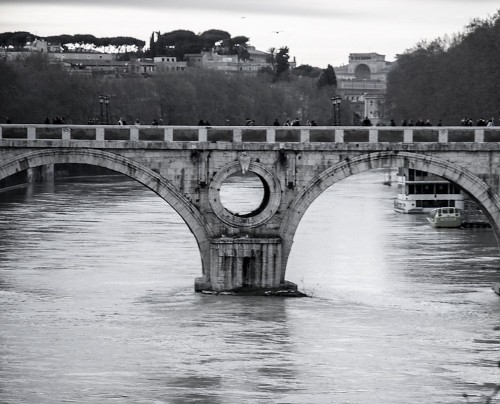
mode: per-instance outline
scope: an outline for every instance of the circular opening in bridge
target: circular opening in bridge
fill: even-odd
[[[225,209],[226,209],[235,216],[250,217],[260,213],[265,206],[269,192],[265,190],[269,189],[260,176],[250,171],[244,174],[240,171],[232,174],[225,179],[220,188],[220,200]]]

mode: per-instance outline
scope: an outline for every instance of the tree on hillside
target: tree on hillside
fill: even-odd
[[[77,34],[73,36],[71,44],[75,45],[75,49],[78,51],[84,52],[92,50],[100,45],[99,40],[95,36],[88,34]],[[67,45],[69,44],[64,44]]]
[[[219,53],[221,54],[234,55],[238,55],[239,59],[247,60],[249,56],[247,49],[249,38],[244,36],[238,36],[233,38],[233,37],[223,40],[218,48]]]
[[[245,61],[250,60],[250,55],[248,51],[245,46],[236,45],[235,47],[237,54],[238,59],[239,61],[241,60]]]
[[[18,73],[16,73],[15,66],[9,63],[4,60],[0,59],[0,114],[4,115],[6,116],[0,116],[0,122],[4,122],[4,120],[8,117],[12,119],[11,110],[9,112],[9,109],[12,104],[12,100],[14,100],[18,97],[16,85],[19,79]]]
[[[272,47],[268,49],[269,56],[267,62],[272,65],[271,66],[273,72],[275,71],[276,55],[276,48]]]
[[[335,72],[332,66],[327,64],[327,68],[322,70],[320,74],[317,82],[317,86],[318,88],[329,87],[337,87],[337,80]]]
[[[322,69],[308,65],[300,65],[292,70],[292,74],[296,76],[302,77],[306,77],[319,78],[320,74],[322,73]]]
[[[228,32],[220,30],[212,29],[203,32],[200,36],[200,38],[203,42],[205,49],[208,50],[214,48],[216,44],[224,40],[228,40],[231,36]]]
[[[303,122],[313,118],[320,124],[328,124],[331,107],[326,89],[317,90],[314,78],[290,76],[288,81],[276,81],[274,74],[242,75],[206,70],[188,70],[181,72],[164,72],[150,77],[118,78],[72,74],[49,62],[47,54],[34,51],[28,58],[14,62],[0,62],[0,117],[9,117],[14,123],[42,123],[45,117],[64,116],[67,123],[86,124],[89,119],[99,119],[100,104],[98,98],[101,93],[110,96],[109,111],[110,122],[116,122],[120,116],[131,122],[138,118],[145,123],[161,118],[165,124],[186,125],[196,125],[199,119],[209,120],[212,125],[239,125],[245,123],[245,118],[250,117],[260,124],[270,125],[277,116],[282,123],[288,118],[299,117]]]
[[[83,34],[69,35],[63,34],[65,35],[60,35],[44,37],[46,41],[54,43],[60,43],[64,48],[69,49],[67,48],[73,49],[79,52],[94,51],[99,49],[110,48],[119,53],[124,53],[130,51],[141,51],[145,44],[144,41],[131,37],[117,36],[119,37],[107,37],[99,38],[89,34]]]
[[[119,37],[100,38],[99,42],[101,43],[101,46],[108,46],[115,47],[119,53],[127,52],[130,47],[135,47],[140,53],[145,45],[145,41],[139,40],[132,37],[118,36]]]
[[[149,44],[149,51],[148,53],[151,58],[153,58],[157,56],[156,51],[155,32],[153,32],[150,37]]]
[[[163,45],[170,46],[174,46],[177,44],[187,42],[199,42],[199,38],[194,32],[187,30],[175,30],[170,32],[159,35],[158,41]]]
[[[4,78],[10,82],[2,82],[0,93],[0,106],[3,114],[10,117],[13,122],[26,123],[42,123],[45,116],[53,117],[57,116],[65,117],[66,122],[86,123],[92,115],[92,101],[98,103],[97,95],[93,96],[97,92],[96,88],[101,86],[99,82],[83,77],[69,74],[58,65],[51,64],[45,53],[34,52],[27,57],[17,62],[6,63],[5,66],[0,65],[0,77]],[[17,73],[12,75],[11,69]]]
[[[63,47],[67,48],[68,47],[66,45],[70,44],[74,44],[76,42],[73,35],[72,35],[62,34],[64,35],[51,36],[45,37],[45,41],[46,40],[51,43],[60,43]]]
[[[474,122],[480,118],[487,119],[493,117],[499,120],[500,93],[496,90],[500,87],[500,72],[498,68],[498,55],[500,51],[500,11],[494,16],[485,20],[474,20],[467,26],[465,32],[450,38],[439,38],[430,42],[422,42],[399,56],[396,64],[388,76],[387,101],[394,119],[430,119],[433,123],[442,120],[443,124],[456,125],[464,118],[471,118]]]
[[[455,86],[450,86],[450,91],[454,90],[452,98],[465,100],[468,104],[466,109],[470,115],[477,118],[482,117],[486,118],[495,116],[498,124],[499,116],[500,95],[498,91],[500,84],[500,72],[498,68],[498,57],[500,50],[500,10],[494,17],[484,20],[474,20],[467,27],[466,34],[460,38],[460,43],[452,45],[446,54],[446,70],[454,76]],[[467,91],[467,96],[457,91],[459,86]]]
[[[162,56],[173,56],[177,58],[177,60],[184,60],[184,55],[187,53],[200,53],[204,47],[203,40],[192,31],[184,30],[177,30],[159,35],[156,45],[156,52]]]
[[[16,49],[20,49],[25,46],[26,42],[32,40],[32,35],[28,32],[20,31],[15,32],[6,32],[0,34],[0,46],[7,47],[11,46]]]
[[[247,44],[249,40],[249,38],[245,36],[237,36],[232,38],[231,39],[231,43],[234,45],[247,46]]]
[[[281,47],[278,51],[276,55],[276,75],[277,79],[285,80],[289,80],[289,72],[290,68],[289,59],[289,48],[285,46],[286,47]]]
[[[445,85],[446,79],[443,75],[443,70],[441,64],[441,56],[444,51],[444,45],[439,41],[434,41],[430,43],[421,42],[410,52],[399,57],[396,67],[389,73],[388,78],[391,88],[388,92],[388,105],[393,108],[391,112],[398,121],[405,119],[428,119],[435,121],[443,118],[437,115],[438,108],[436,107],[441,97],[447,98],[446,92],[440,92],[439,87]],[[412,96],[408,98],[408,88],[412,88]]]

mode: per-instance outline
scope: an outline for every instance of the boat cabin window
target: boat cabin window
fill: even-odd
[[[455,201],[453,200],[416,200],[416,207],[425,208],[430,208],[449,207],[454,207],[455,205]]]
[[[434,189],[434,185],[432,184],[409,184],[409,194],[435,194]]]
[[[443,208],[438,208],[432,211],[432,212],[431,216],[435,216],[454,215],[458,215],[459,213],[459,209],[452,207],[446,207],[448,208],[441,207]]]
[[[408,194],[460,194],[460,188],[453,184],[448,183],[444,184],[408,184]]]
[[[409,169],[408,172],[408,177],[409,181],[414,181],[422,178],[423,177],[427,177],[428,175],[428,173],[424,171],[419,170]]]
[[[444,194],[448,193],[448,184],[436,184],[436,194]]]

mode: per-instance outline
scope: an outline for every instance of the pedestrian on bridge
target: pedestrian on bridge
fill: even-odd
[[[370,119],[366,116],[362,122],[362,126],[372,126]]]

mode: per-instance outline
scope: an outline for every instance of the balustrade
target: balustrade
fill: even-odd
[[[172,142],[220,142],[243,143],[251,142],[270,143],[387,143],[422,143],[427,142],[440,143],[463,142],[500,142],[500,128],[494,127],[343,127],[324,126],[320,127],[292,127],[256,126],[252,127],[228,126],[213,126],[209,127],[191,126],[127,126],[75,125],[46,125],[6,124],[0,126],[0,139],[97,141]]]

